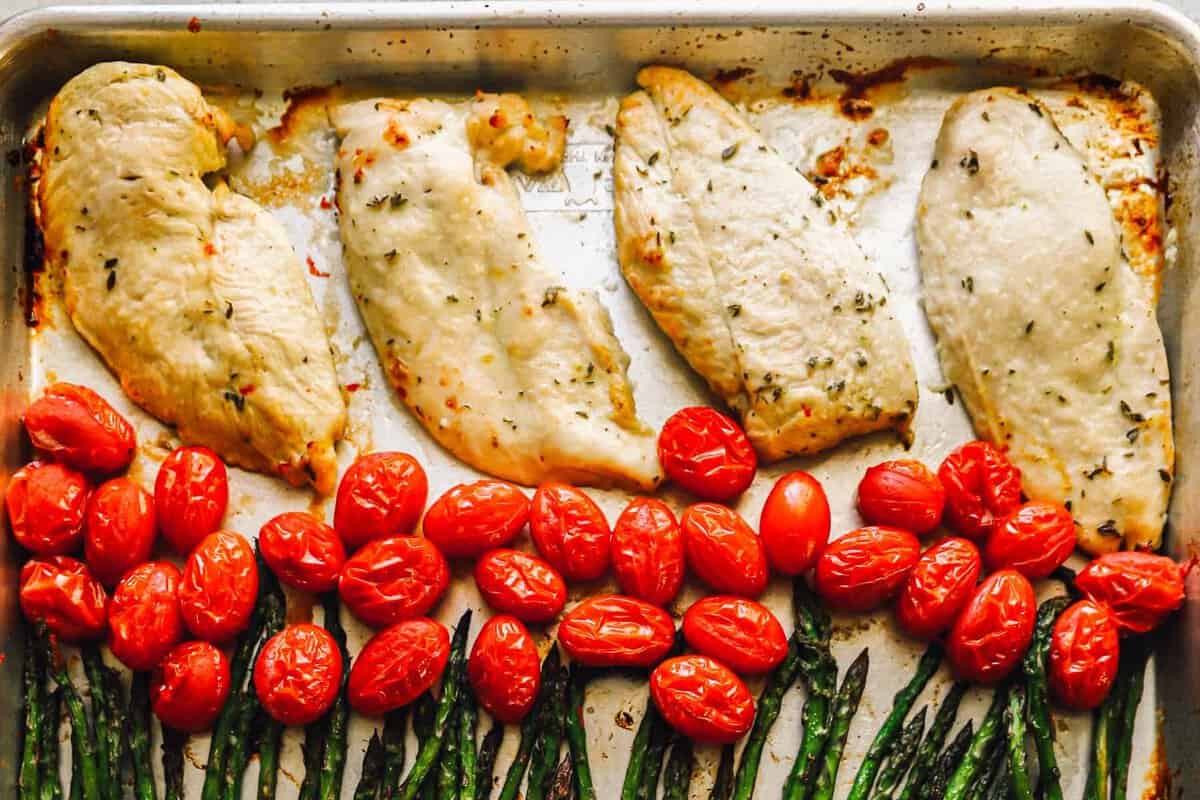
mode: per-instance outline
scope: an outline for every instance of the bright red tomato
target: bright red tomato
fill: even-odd
[[[194,549],[185,566],[179,591],[181,611],[188,630],[197,638],[216,643],[229,641],[247,627],[257,598],[259,575],[253,551],[244,536],[228,531],[219,531],[208,536]]]
[[[1019,507],[1021,494],[1020,473],[1001,451],[988,442],[974,441],[963,445],[949,455],[939,467],[938,477],[946,493],[945,516],[947,525],[965,537],[978,541],[990,535],[998,520]]]
[[[689,407],[676,412],[664,424],[658,440],[659,458],[667,477],[691,493],[703,499],[721,502],[729,501],[742,493],[752,482],[757,466],[756,454],[742,428],[730,418],[708,407]]]
[[[1116,621],[1108,609],[1090,600],[1081,600],[1068,607],[1057,619],[1052,631],[1047,672],[1051,690],[1058,701],[1067,707],[1076,710],[1090,710],[1099,706],[1109,694],[1117,674],[1119,662],[1119,635]]]
[[[371,540],[411,534],[415,529],[428,496],[428,482],[425,472],[415,458],[403,452],[380,452],[366,455],[357,459],[346,472],[338,488],[334,516],[334,526],[348,548],[351,552]]]
[[[801,574],[814,567],[828,541],[831,524],[829,504],[821,484],[811,475],[802,471],[795,471],[785,475],[778,480],[766,500],[760,515],[759,532],[769,563],[776,571],[792,576]]]
[[[82,542],[86,508],[91,488],[86,478],[80,473],[61,465],[33,461],[15,472],[9,482],[5,500],[11,529],[14,537],[21,546],[35,555],[64,555],[78,551]]]
[[[349,703],[358,712],[367,715],[379,715],[409,704],[434,684],[441,676],[448,660],[450,645],[448,633],[442,625],[428,618],[416,618],[402,621],[376,634],[362,649],[352,666],[347,689]]]
[[[228,698],[231,687],[231,677],[228,659],[220,650],[210,643],[201,641],[188,641],[173,648],[155,670],[150,683],[151,706],[155,714],[164,725],[184,733],[196,733],[209,729]]]
[[[1121,631],[1138,634],[1148,632],[1159,625],[1164,618],[1183,604],[1186,567],[1164,556],[1141,552],[1129,551],[1102,555],[1092,561],[1076,576],[1076,587],[1084,596],[1110,608]]]
[[[817,564],[815,575],[815,589],[832,606],[846,611],[865,612],[883,605],[901,589],[920,557],[920,546],[915,536],[907,531],[878,526],[853,530],[828,544]]]
[[[205,537],[219,529],[228,504],[228,480],[226,467],[218,455],[207,447],[180,447],[173,451],[163,460],[156,478],[154,495],[158,521],[163,537],[177,554],[186,557]]]
[[[940,524],[945,498],[945,491],[938,477],[921,462],[913,460],[896,460],[880,463],[868,469],[858,487],[857,501],[859,512],[869,524],[896,527],[921,535],[933,531]]]
[[[26,620],[45,623],[48,629],[62,639],[70,642],[103,639],[107,626],[108,597],[103,587],[82,562],[62,555],[43,558],[34,558],[26,562],[21,571],[20,578],[19,603]]]
[[[85,556],[92,573],[107,586],[114,586],[129,569],[148,560],[152,551],[157,532],[156,516],[152,496],[129,478],[119,477],[100,485],[89,499],[85,529]]]
[[[182,577],[179,570],[170,562],[160,561],[145,563],[135,567],[127,573],[116,587],[109,609],[110,647],[114,655],[132,671],[151,671],[184,636],[184,627],[177,594]]]
[[[960,680],[993,685],[1004,679],[1016,667],[1031,641],[1035,624],[1036,598],[1029,580],[1014,570],[1002,570],[991,575],[981,583],[951,628],[946,641],[946,652],[952,668]]]
[[[136,448],[136,435],[130,423],[99,395],[87,387],[68,383],[57,383],[48,387],[42,397],[30,405],[24,416],[25,427],[34,446],[59,461],[75,469],[92,474],[106,475],[125,470],[131,462]]]
[[[906,580],[896,601],[896,617],[900,627],[916,639],[931,640],[948,629],[973,594],[982,569],[981,558],[976,546],[968,540],[960,538],[947,538],[925,550]]]
[[[526,717],[535,702],[540,686],[540,662],[536,645],[522,622],[510,615],[499,615],[491,618],[485,623],[474,643],[467,665],[469,680],[481,705],[492,717],[503,723],[518,723]]]
[[[334,702],[340,689],[343,672],[342,654],[335,640],[325,628],[311,624],[293,624],[287,626],[265,643],[254,666],[253,678],[256,695],[271,718],[287,726],[305,725],[322,717]]]
[[[532,500],[529,522],[532,538],[540,554],[569,581],[594,581],[606,572],[610,562],[611,532],[605,516],[598,506],[580,489],[561,483],[547,483],[538,488]]]
[[[732,743],[748,732],[755,717],[755,704],[749,690],[739,677],[716,660],[703,655],[686,655],[666,660],[653,670],[650,680],[650,693],[659,711],[671,726],[684,735],[699,742],[715,744]]]
[[[450,575],[447,560],[427,538],[399,536],[370,541],[347,561],[341,575],[339,592],[342,599],[355,616],[372,627],[382,628],[408,618],[425,616],[440,599],[449,585]]]
[[[530,516],[530,501],[513,483],[486,479],[467,484],[460,484],[447,491],[430,506],[423,521],[424,534],[449,558],[476,558],[491,549],[508,545],[526,524]]]
[[[612,545],[612,561],[618,584],[623,593],[660,606],[672,602],[681,588],[685,572],[685,553],[681,529],[671,509],[665,503],[653,498],[634,498],[618,518],[613,530]]]
[[[999,521],[987,541],[984,552],[989,569],[994,571],[1006,568],[1015,569],[1032,580],[1045,579],[1070,556],[1076,545],[1076,531],[1072,515],[1061,504],[1039,501],[1034,501],[1022,505]]]
[[[316,593],[328,592],[336,588],[346,557],[342,541],[333,528],[308,513],[298,512],[286,512],[272,518],[260,529],[258,543],[263,559],[282,583],[301,590]]]
[[[562,578],[549,564],[533,555],[510,549],[497,549],[487,553],[476,562],[474,574],[476,584],[485,601],[493,608],[527,623],[542,623],[550,621],[562,611],[567,597],[566,585]]]
[[[563,618],[557,633],[559,642],[572,659],[587,666],[608,667],[649,667],[663,658],[671,648],[675,633],[674,623],[666,611],[643,601],[619,595],[602,595],[588,598],[572,609]]]
[[[688,609],[683,618],[682,631],[689,646],[700,653],[719,660],[741,674],[760,674],[771,670],[783,660],[788,650],[787,636],[774,614],[766,607],[755,601],[740,597],[715,595],[706,597],[695,603]]]
[[[761,540],[744,520],[734,511],[724,506],[713,503],[701,503],[688,507],[682,515],[681,524],[687,563],[692,572],[710,586],[720,592],[756,598],[765,590],[769,576],[768,564]]]

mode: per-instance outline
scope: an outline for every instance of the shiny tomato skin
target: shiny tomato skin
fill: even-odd
[[[880,607],[900,590],[918,561],[921,547],[915,536],[908,531],[880,526],[871,526],[853,530],[829,543],[816,566],[815,587],[819,595],[832,606],[845,611],[864,612]]]
[[[612,548],[612,562],[618,585],[623,593],[663,607],[673,601],[680,591],[685,573],[685,553],[681,529],[675,515],[665,503],[657,499],[640,497],[633,499],[619,517],[613,529]]]
[[[422,617],[402,621],[378,633],[366,644],[353,663],[349,676],[347,692],[350,706],[363,715],[379,715],[409,704],[439,680],[449,658],[450,642],[446,629],[436,621]]]
[[[920,461],[904,459],[884,462],[868,468],[858,487],[857,496],[858,510],[868,524],[895,527],[921,535],[931,532],[940,524],[945,500],[945,491],[938,477]]]
[[[156,667],[172,648],[182,641],[185,633],[178,598],[178,590],[182,578],[179,570],[171,562],[159,561],[144,563],[135,567],[125,575],[115,589],[109,608],[109,646],[113,653],[121,662],[134,671],[149,671]]]
[[[341,598],[356,617],[372,627],[382,628],[405,619],[425,616],[437,603],[448,588],[450,577],[449,566],[445,558],[427,538],[398,536],[374,540],[359,549],[346,563],[340,576],[339,591]]]
[[[666,660],[653,670],[650,680],[650,693],[660,713],[675,730],[696,741],[711,744],[731,744],[749,731],[755,717],[755,704],[748,688],[738,676],[718,661],[703,655],[686,655]]]
[[[946,653],[955,675],[961,680],[984,684],[995,684],[1007,677],[1019,663],[1033,636],[1036,611],[1036,599],[1030,581],[1015,570],[1002,570],[987,577],[977,588],[949,631],[946,641]]]
[[[683,618],[682,631],[689,646],[698,652],[718,660],[742,675],[765,673],[777,666],[787,654],[788,642],[782,626],[771,611],[756,601],[734,596],[713,595],[704,598],[690,606]]]
[[[752,483],[757,467],[757,456],[744,431],[735,421],[711,408],[700,406],[681,409],[670,417],[664,425],[658,439],[658,455],[667,478],[701,499],[722,502],[729,501],[741,494]]]
[[[57,383],[48,387],[40,398],[30,405],[24,416],[25,428],[34,446],[54,459],[75,469],[94,475],[107,475],[125,470],[131,462],[136,449],[136,436],[132,425],[103,398],[88,387],[67,383]]]
[[[971,598],[982,570],[982,561],[978,549],[968,539],[952,537],[941,540],[923,552],[903,585],[895,605],[897,622],[909,635],[922,640],[931,640],[950,627],[961,610]]]
[[[1082,711],[1097,708],[1109,694],[1117,675],[1120,648],[1118,627],[1112,614],[1107,608],[1089,600],[1080,600],[1069,607],[1057,618],[1052,631],[1047,669],[1049,685],[1058,702],[1070,709]]]
[[[1022,505],[998,521],[985,545],[984,554],[989,569],[993,571],[1008,568],[1017,570],[1033,581],[1045,578],[1066,561],[1074,550],[1076,542],[1075,524],[1071,514],[1060,504],[1041,501],[1032,501]]]
[[[285,512],[274,517],[262,526],[257,541],[264,561],[283,584],[311,593],[323,593],[337,588],[339,577],[346,561],[346,553],[341,539],[332,527],[305,512]]]
[[[102,639],[107,629],[107,618],[109,599],[102,584],[92,575],[84,563],[70,557],[62,555],[29,559],[22,568],[20,576],[19,602],[26,620],[44,622],[49,630],[65,641],[72,642]]]
[[[566,484],[552,482],[539,486],[532,499],[529,520],[531,536],[540,554],[569,581],[591,581],[599,578],[608,570],[611,553],[611,531],[603,512],[582,490]]]
[[[17,542],[32,554],[44,556],[63,555],[77,552],[82,545],[87,503],[92,489],[88,481],[81,473],[62,465],[35,461],[17,470],[10,480],[6,493],[5,501],[11,529]]]
[[[104,483],[93,492],[88,503],[85,527],[85,558],[93,574],[107,586],[114,586],[129,569],[148,560],[151,554],[157,534],[157,523],[153,499],[140,485],[125,477],[118,477]]]
[[[341,651],[330,633],[323,627],[307,623],[288,625],[264,644],[254,665],[253,678],[256,694],[263,707],[272,718],[288,727],[305,725],[322,717],[332,705],[340,689],[344,666]]]
[[[181,611],[188,630],[197,638],[214,643],[227,642],[247,627],[257,598],[259,578],[255,556],[247,540],[239,534],[227,531],[219,531],[206,537],[193,551],[186,562],[179,591]]]
[[[793,576],[801,574],[814,567],[828,541],[831,525],[831,516],[827,497],[819,481],[807,472],[795,471],[783,476],[776,482],[765,502],[760,515],[759,532],[770,566],[780,573]]]
[[[480,704],[494,719],[507,724],[519,723],[528,715],[536,699],[540,685],[540,660],[535,643],[522,622],[513,616],[502,614],[491,618],[486,622],[476,638],[467,665],[469,680]]]
[[[515,485],[502,481],[485,479],[467,484],[459,484],[440,496],[428,509],[423,522],[423,533],[449,558],[476,558],[491,549],[509,545],[528,521],[530,516],[530,501]]]
[[[338,488],[334,514],[334,526],[349,551],[354,551],[371,540],[411,534],[415,529],[428,497],[428,481],[425,471],[412,455],[400,452],[376,452],[358,458],[345,473]]]
[[[991,533],[999,519],[1016,509],[1021,501],[1021,473],[998,448],[986,441],[974,441],[963,445],[951,453],[940,466],[937,475],[945,491],[944,522],[952,529],[961,535],[976,541],[986,539]]]
[[[150,684],[151,706],[155,714],[164,725],[184,733],[198,733],[211,728],[218,714],[228,698],[232,683],[229,661],[220,649],[207,642],[189,640],[172,649],[154,671]]]
[[[1076,577],[1076,588],[1086,597],[1109,608],[1122,632],[1134,634],[1146,633],[1154,629],[1172,612],[1180,608],[1184,600],[1184,584],[1187,568],[1165,556],[1135,551],[1127,551],[1103,555],[1091,561]]]
[[[488,552],[477,561],[474,572],[475,582],[483,598],[493,609],[527,623],[545,623],[555,618],[562,610],[566,601],[567,591],[565,582],[550,564],[531,554],[509,549],[497,549]]]
[[[215,452],[206,447],[190,446],[175,449],[163,460],[156,478],[154,494],[158,521],[163,537],[177,554],[186,557],[205,537],[219,529],[228,505],[228,478],[225,464]]]
[[[671,648],[675,633],[674,623],[669,615],[658,607],[634,598],[617,595],[602,595],[588,598],[567,612],[560,623],[557,634],[559,642],[572,659],[586,666],[607,667],[649,667],[661,660]]]
[[[769,577],[769,568],[761,540],[739,514],[727,507],[713,503],[699,503],[687,508],[682,515],[681,524],[687,564],[690,571],[718,592],[755,598],[765,590]]]

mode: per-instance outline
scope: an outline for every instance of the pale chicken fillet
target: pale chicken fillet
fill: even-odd
[[[825,450],[848,437],[893,428],[907,439],[918,399],[915,373],[905,334],[887,306],[887,292],[878,271],[827,208],[814,187],[773,150],[744,118],[709,86],[683,70],[651,66],[638,72],[638,83],[645,89],[625,99],[618,116],[615,174],[616,223],[621,266],[628,282],[687,361],[741,418],[758,454],[768,461]]]
[[[176,427],[183,441],[210,446],[231,464],[284,477],[295,485],[311,482],[322,494],[334,490],[338,473],[333,443],[342,435],[346,413],[322,320],[284,230],[260,206],[220,185],[211,191],[201,178],[225,166],[224,146],[234,127],[220,111],[208,105],[197,87],[168,68],[145,64],[107,63],[94,66],[68,82],[51,103],[45,122],[35,213],[44,235],[47,263],[63,280],[65,305],[75,327],[111,368],[132,400],[157,418]]]
[[[565,142],[565,118],[538,121],[521,98],[511,95],[481,95],[467,107],[433,100],[369,100],[336,107],[331,114],[341,142],[337,158],[339,223],[351,289],[394,390],[437,441],[456,456],[481,471],[528,485],[554,480],[649,490],[660,480],[653,433],[638,420],[627,372],[628,358],[615,337],[608,314],[593,293],[567,288],[540,256],[506,165],[515,162],[534,172],[556,167]]]
[[[917,228],[926,312],[937,339],[943,371],[960,392],[978,435],[1003,447],[1022,473],[1023,488],[1028,497],[1067,503],[1076,521],[1081,548],[1093,554],[1129,547],[1157,549],[1161,541],[1173,469],[1170,391],[1165,349],[1155,315],[1155,275],[1138,276],[1124,257],[1120,234],[1104,191],[1043,106],[1017,89],[996,88],[965,95],[947,111],[920,197]]]

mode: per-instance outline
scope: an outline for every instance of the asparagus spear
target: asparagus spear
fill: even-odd
[[[1092,751],[1086,785],[1083,796],[1084,800],[1108,800],[1115,731],[1122,713],[1120,692],[1110,692],[1094,715]]]
[[[890,798],[910,766],[920,744],[926,726],[927,707],[923,706],[906,726],[901,731],[894,746],[881,767],[873,796],[877,798]]]
[[[133,675],[130,702],[130,735],[135,781],[135,795],[138,800],[155,800],[157,794],[151,765],[150,746],[150,701],[147,673],[139,672]]]
[[[73,758],[79,763],[80,773],[79,788],[81,800],[103,800],[107,795],[104,772],[97,761],[96,746],[88,714],[81,697],[70,680],[64,664],[56,657],[50,638],[43,635],[43,646],[45,653],[45,662],[50,669],[56,683],[63,693],[72,729]]]
[[[769,732],[779,715],[783,697],[794,683],[799,673],[800,661],[800,633],[798,629],[791,637],[786,657],[771,673],[760,694],[753,726],[742,752],[735,779],[733,798],[737,800],[749,800],[753,795],[762,754]]]
[[[406,758],[405,747],[405,733],[408,711],[408,707],[402,707],[386,714],[385,719],[383,736],[381,740],[383,762],[382,771],[379,777],[380,789],[380,800],[390,800],[397,791],[402,777]]]
[[[638,800],[656,800],[664,756],[671,737],[671,732],[668,724],[660,714],[656,713],[651,727],[650,736],[645,757],[641,784],[637,793]]]
[[[816,786],[812,795],[813,800],[831,800],[836,786],[836,780],[846,740],[851,722],[856,712],[864,689],[869,667],[869,657],[868,650],[864,648],[848,669],[836,698],[831,732],[822,759],[821,769]]]
[[[1006,727],[993,742],[982,771],[967,795],[968,800],[984,800],[994,784],[1006,770],[1008,761],[1008,740]],[[1003,717],[1007,718],[1007,705]]]
[[[329,592],[323,597],[324,615],[324,625],[338,645],[344,667],[339,692],[333,705],[328,713],[329,721],[322,762],[318,796],[319,800],[336,800],[340,797],[347,750],[347,728],[349,720],[349,709],[347,695],[347,683],[350,670],[350,658],[346,642],[346,635],[340,619],[340,603],[336,592]],[[238,796],[228,796],[226,800],[238,800]],[[252,689],[248,694],[253,695]]]
[[[426,691],[416,701],[413,717],[413,728],[417,741],[418,753],[425,743],[433,737],[436,723],[437,703],[430,692]],[[436,776],[431,769],[420,789],[420,796],[425,800],[432,800],[436,784]],[[399,783],[389,789],[394,794],[399,791]]]
[[[328,714],[306,726],[303,747],[304,776],[299,789],[298,800],[316,800],[320,782],[320,769],[323,758],[325,740],[328,730]]]
[[[459,800],[459,774],[461,769],[460,742],[458,727],[458,710],[457,705],[444,734],[444,739],[439,758],[437,777],[437,789],[436,794],[437,800]]]
[[[41,800],[62,800],[62,790],[59,774],[59,731],[61,718],[60,714],[62,691],[61,688],[45,693],[41,699],[44,704],[41,722],[41,729],[38,733],[39,740],[39,788]]]
[[[116,761],[110,751],[111,741],[109,719],[113,709],[113,704],[105,689],[103,677],[104,668],[98,646],[92,642],[80,648],[81,657],[89,686],[98,768],[103,771],[102,784],[103,796],[109,800],[120,800],[120,784],[119,771],[116,767]]]
[[[734,757],[735,749],[733,744],[726,744],[722,749],[717,771],[712,789],[708,800],[730,800],[733,789],[734,765]]]
[[[363,757],[360,778],[353,796],[355,800],[380,800],[383,787],[383,775],[385,767],[385,751],[383,743],[377,731],[373,731]]]
[[[566,710],[566,735],[571,756],[574,762],[573,768],[578,800],[596,800],[596,794],[591,774],[587,748],[586,732],[583,719],[586,685],[593,675],[591,671],[574,664],[570,669],[568,700]]]
[[[477,763],[477,782],[474,800],[488,800],[494,785],[494,774],[497,755],[502,742],[505,730],[504,725],[496,721],[484,737],[479,748]]]
[[[131,755],[130,711],[125,699],[125,690],[120,674],[115,668],[105,667],[102,671],[102,680],[111,703],[108,729],[109,741],[109,750],[115,772],[118,798],[123,796],[124,776],[128,773]],[[138,794],[139,800],[148,795]]]
[[[1038,610],[1035,626],[1035,633],[1032,645],[1025,655],[1022,664],[1027,693],[1027,712],[1030,727],[1033,733],[1038,754],[1039,772],[1038,788],[1044,800],[1063,800],[1059,770],[1053,744],[1054,736],[1050,715],[1046,671],[1046,664],[1054,622],[1071,602],[1070,596],[1057,596],[1042,603]]]
[[[573,795],[574,777],[573,761],[568,753],[558,764],[549,780],[546,796],[547,800],[569,800]]]
[[[277,787],[281,743],[283,728],[282,724],[264,712],[259,714],[257,725],[258,729],[257,742],[259,757],[259,766],[258,783],[256,796],[257,800],[274,800]]]
[[[796,577],[793,582],[793,609],[796,629],[800,630],[807,639],[828,644],[832,634],[832,621],[828,612],[817,597],[808,586],[803,577]]]
[[[566,697],[567,672],[565,668],[561,668],[553,678],[553,685],[547,701],[542,710],[542,715],[539,725],[541,730],[531,752],[528,779],[524,800],[542,800],[548,792],[563,738]]]
[[[941,749],[955,720],[958,708],[967,688],[966,683],[956,683],[941,704],[927,735],[918,749],[917,754],[908,778],[900,795],[900,800],[915,800],[922,795],[928,777],[936,767]]]
[[[665,791],[664,800],[685,800],[689,797],[691,776],[694,768],[694,752],[692,742],[682,735],[677,735],[674,740],[664,775]]]
[[[69,795],[70,800],[82,800],[82,785],[81,768],[78,758],[72,758],[71,777],[69,788]]]
[[[1006,750],[1008,761],[1008,768],[1015,800],[1035,800],[1028,772],[1026,748],[1026,720],[1025,716],[1026,694],[1024,687],[1016,684],[1010,692],[1005,718],[1007,726]]]
[[[478,790],[477,759],[476,741],[478,718],[478,709],[475,697],[469,683],[465,669],[462,669],[459,678],[460,682],[459,741],[461,770],[459,788],[459,794],[462,800],[474,800]]]
[[[622,786],[620,800],[636,800],[642,783],[642,779],[645,769],[645,758],[653,731],[658,722],[659,713],[651,698],[647,698],[645,711],[635,735]]]
[[[1143,638],[1128,639],[1122,646],[1122,665],[1117,684],[1111,691],[1120,693],[1122,710],[1116,746],[1113,756],[1112,782],[1113,786],[1113,800],[1126,800],[1128,779],[1137,710],[1142,698],[1146,666],[1151,649]]]
[[[24,724],[22,758],[19,779],[19,800],[37,800],[40,796],[40,757],[44,747],[41,741],[43,709],[43,652],[31,626],[27,626],[23,670],[24,710]]]
[[[964,800],[974,786],[992,748],[1002,735],[1003,716],[1007,703],[1007,688],[998,688],[994,693],[990,707],[974,736],[966,753],[954,771],[947,785],[945,800]]]
[[[948,746],[938,755],[935,765],[930,772],[928,781],[921,789],[922,800],[945,800],[946,791],[950,778],[970,746],[973,739],[974,731],[973,721],[968,720]]]
[[[803,708],[801,744],[791,770],[785,782],[783,793],[784,800],[802,800],[817,779],[821,758],[830,734],[832,705],[837,688],[837,666],[829,650],[829,642],[832,630],[831,619],[801,577],[793,582],[793,599],[797,630],[801,631],[799,672],[805,679],[808,695]]]
[[[560,671],[560,657],[557,645],[553,645],[543,660],[541,670],[539,695],[532,710],[521,723],[518,751],[509,768],[498,800],[515,800],[529,763],[534,742],[538,734],[542,707],[548,703],[553,688],[554,678]]]
[[[986,794],[982,800],[1010,800],[1011,796],[1012,788],[1011,774],[1009,768],[1009,761],[1006,759],[1000,763],[1000,771],[996,778],[986,790]]]
[[[185,734],[173,730],[166,726],[162,726],[162,761],[164,777],[164,800],[183,800],[184,793],[183,786],[183,750],[187,738]]]

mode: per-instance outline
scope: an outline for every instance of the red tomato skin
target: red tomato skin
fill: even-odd
[[[611,532],[603,511],[580,489],[565,484],[552,482],[539,486],[532,499],[529,522],[532,539],[540,554],[569,581],[589,581],[599,579],[607,570],[610,562],[611,544]]]
[[[487,553],[477,561],[474,572],[476,585],[487,604],[503,614],[510,615],[525,623],[544,623],[553,619],[563,610],[567,595],[566,584],[560,575],[545,561],[527,553],[509,549],[496,549]]]
[[[238,533],[219,531],[208,536],[195,548],[185,564],[179,591],[180,606],[186,627],[196,638],[215,643],[227,642],[247,627],[257,597],[259,578],[256,560],[248,541]]]
[[[858,487],[857,500],[859,512],[868,524],[895,527],[921,535],[931,532],[940,524],[945,500],[945,491],[938,477],[921,462],[906,459],[884,462],[868,468]]]
[[[982,561],[978,549],[971,541],[961,538],[946,538],[924,551],[906,580],[897,599],[895,608],[897,621],[901,628],[916,639],[931,640],[949,628],[973,594],[982,570]]]
[[[323,627],[307,623],[288,625],[265,643],[254,666],[253,677],[256,695],[271,718],[287,726],[301,726],[315,721],[325,714],[334,702],[340,689],[343,670],[342,654],[331,634]]]
[[[179,570],[171,562],[159,561],[146,563],[136,566],[125,575],[115,589],[109,608],[109,646],[113,653],[121,662],[134,671],[151,671],[184,637],[184,627],[178,599],[178,590],[182,578]]]
[[[987,577],[978,587],[952,626],[946,640],[946,652],[954,672],[960,680],[984,684],[995,684],[1007,677],[1019,663],[1033,636],[1037,600],[1029,580],[1015,570],[1002,570]]]
[[[987,541],[984,551],[985,560],[992,571],[1008,568],[1014,569],[1033,580],[1046,578],[1069,558],[1076,545],[1076,531],[1072,515],[1060,504],[1041,501],[1032,501],[1022,505],[999,521]]]
[[[485,479],[468,484],[460,484],[447,491],[430,506],[423,521],[423,533],[449,558],[475,558],[492,549],[509,545],[528,521],[530,516],[530,500],[513,484],[496,480]]]
[[[323,593],[337,588],[339,578],[346,561],[346,553],[341,539],[333,528],[309,514],[301,512],[285,512],[269,520],[260,530],[258,542],[263,559],[283,584],[308,592]]]
[[[1020,503],[1021,488],[1019,471],[1000,450],[986,441],[974,441],[963,445],[947,456],[939,468],[937,476],[945,489],[944,519],[947,525],[961,535],[976,541],[986,539],[991,533],[999,519],[1016,509]]]
[[[708,744],[726,744],[734,742],[748,732],[754,721],[755,705],[749,690],[739,677],[718,661],[703,655],[685,655],[666,660],[653,670],[650,680],[650,693],[659,711],[671,726],[689,738]]]
[[[24,416],[25,427],[33,445],[56,460],[73,468],[94,475],[108,475],[125,470],[131,462],[136,449],[136,435],[131,424],[97,393],[86,387],[68,383],[57,383],[48,387],[42,397],[30,405]]]
[[[29,559],[22,568],[20,576],[19,602],[26,620],[44,622],[49,630],[64,641],[75,642],[102,639],[107,629],[108,596],[100,582],[93,577],[84,563],[70,557],[62,555]]]
[[[201,641],[188,641],[172,649],[154,671],[150,684],[151,705],[155,714],[164,725],[184,733],[197,733],[211,728],[218,714],[228,698],[232,682],[228,660],[220,650],[210,643]]]
[[[528,715],[536,699],[540,686],[540,660],[535,643],[522,622],[513,616],[502,614],[491,618],[485,623],[474,643],[467,665],[469,680],[482,707],[495,719],[506,724],[519,723]]]
[[[682,515],[681,524],[687,563],[690,571],[718,592],[756,598],[765,590],[769,577],[769,568],[761,540],[739,514],[727,507],[713,503],[699,503],[687,508]]]
[[[757,456],[744,431],[735,421],[709,407],[697,406],[682,409],[671,416],[664,425],[658,439],[658,454],[666,476],[689,492],[704,500],[726,502],[740,495],[752,483],[757,467]]]
[[[683,616],[682,630],[688,645],[698,652],[718,660],[740,674],[760,674],[770,671],[785,658],[788,648],[787,637],[780,623],[770,610],[755,601],[740,597],[715,595],[706,597],[692,605]]]
[[[402,621],[378,633],[366,644],[353,663],[348,681],[348,700],[353,709],[365,715],[379,715],[409,704],[434,684],[441,676],[448,660],[450,645],[448,633],[442,625],[428,618],[415,618]]]
[[[811,475],[802,471],[795,471],[781,477],[772,489],[765,502],[760,515],[759,532],[770,566],[778,572],[793,576],[801,574],[815,566],[829,539],[831,518],[828,500],[821,484]]]
[[[618,518],[613,530],[612,547],[612,562],[618,585],[623,593],[660,606],[665,606],[673,601],[680,591],[685,573],[685,554],[682,533],[675,516],[666,504],[654,498],[634,498]]]
[[[114,586],[130,568],[149,560],[157,534],[157,524],[153,498],[140,486],[126,477],[117,477],[99,486],[89,499],[85,527],[85,558],[94,575],[107,586]]]
[[[1119,634],[1116,622],[1109,610],[1091,600],[1081,600],[1068,607],[1057,619],[1052,631],[1047,672],[1050,688],[1058,702],[1070,709],[1082,711],[1097,708],[1109,694],[1117,674],[1119,661]]]
[[[1165,556],[1135,551],[1127,551],[1103,555],[1091,561],[1076,577],[1076,587],[1086,597],[1110,609],[1121,632],[1133,634],[1147,633],[1155,628],[1172,612],[1180,608],[1184,600],[1184,586],[1186,567]]]
[[[445,558],[429,540],[417,537],[399,536],[371,541],[348,559],[342,571],[339,588],[341,598],[356,617],[372,627],[383,628],[405,619],[425,616],[437,603],[448,588],[450,577],[449,566]]]
[[[831,605],[844,611],[863,612],[880,607],[900,590],[920,557],[920,545],[915,536],[908,531],[880,526],[870,526],[851,531],[828,544],[816,566],[815,589]]]
[[[557,632],[558,641],[572,659],[586,666],[607,667],[649,667],[661,660],[672,647],[675,633],[674,623],[666,611],[643,601],[619,595],[602,595],[588,598],[572,609],[563,617]]]
[[[413,534],[428,497],[428,481],[425,471],[412,455],[400,452],[378,452],[359,457],[345,473],[338,488],[334,514],[334,527],[350,552],[372,540]]]
[[[177,554],[186,557],[205,537],[219,529],[228,505],[228,479],[225,464],[210,448],[195,446],[177,448],[163,460],[156,478],[154,494],[158,521],[163,537]]]
[[[32,554],[43,556],[64,555],[77,552],[82,544],[87,502],[91,491],[90,484],[82,474],[63,465],[34,461],[17,470],[10,480],[6,493],[5,501],[11,529],[17,542]]]

